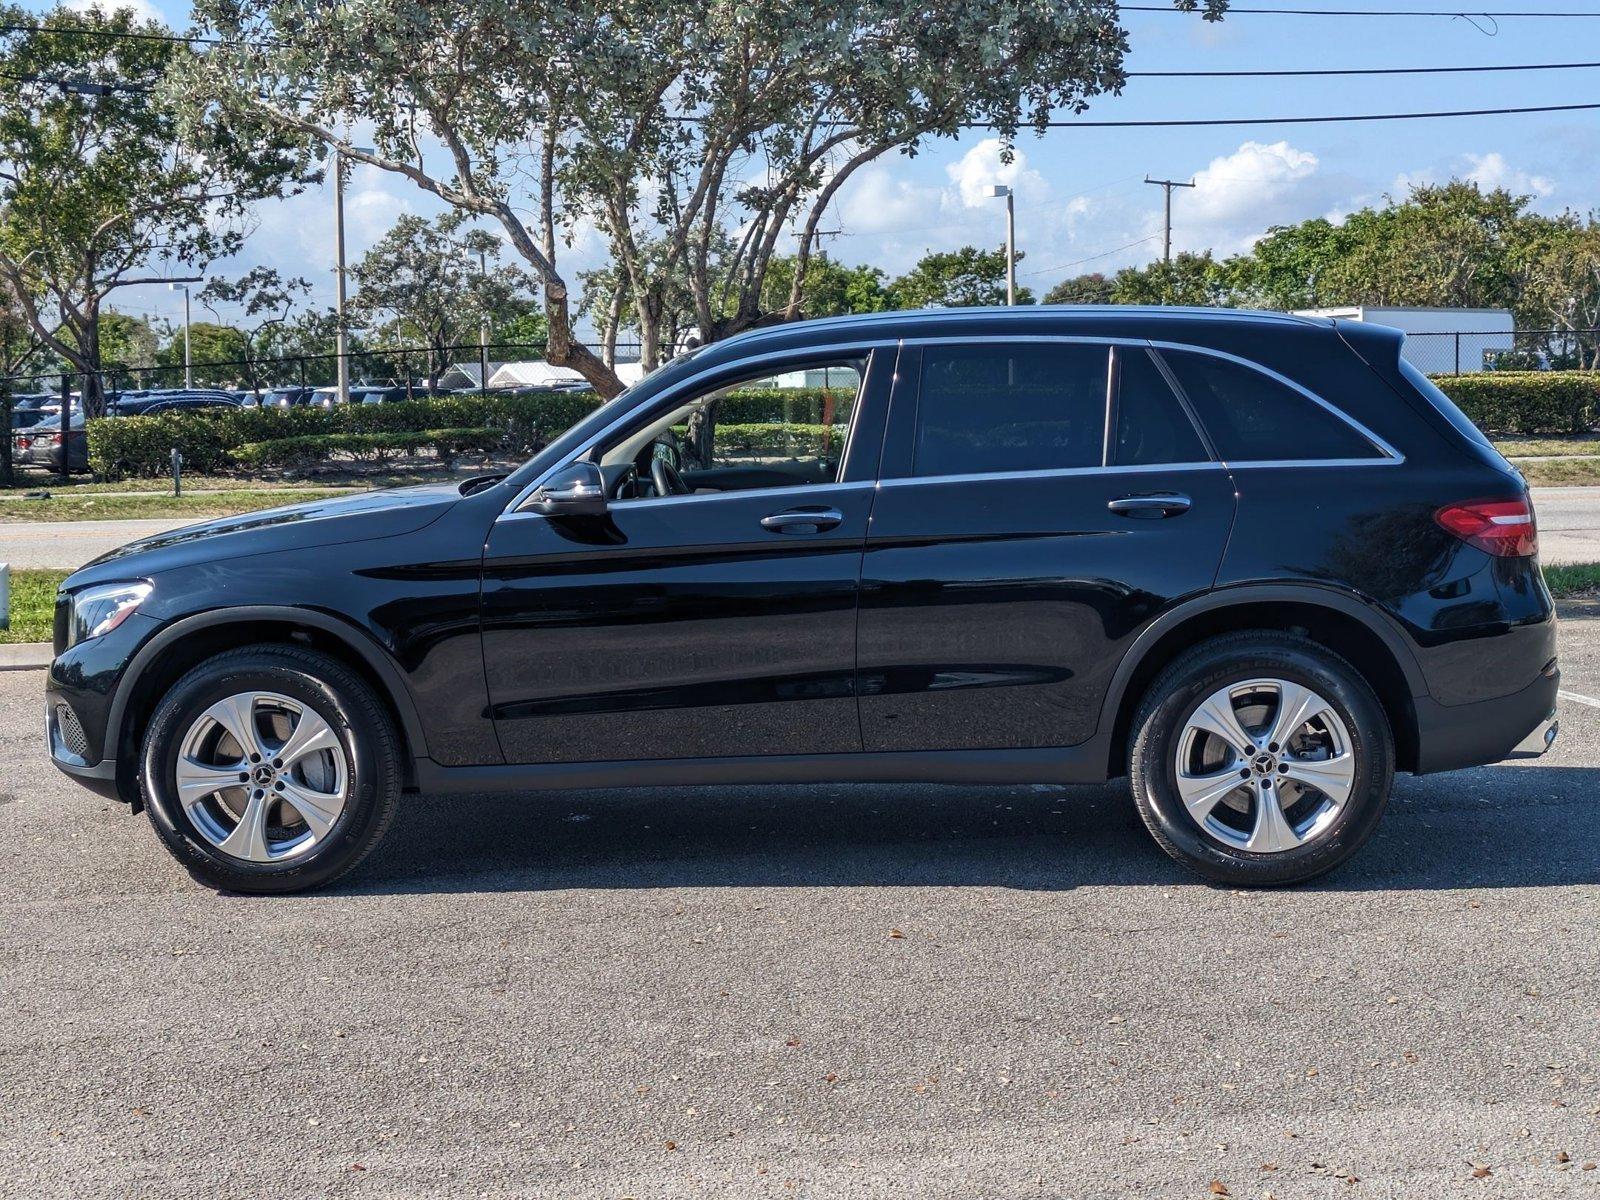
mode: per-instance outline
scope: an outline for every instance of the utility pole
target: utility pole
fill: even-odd
[[[1197,185],[1193,181],[1185,182],[1151,178],[1146,175],[1144,183],[1162,186],[1164,190],[1164,207],[1165,213],[1163,262],[1170,264],[1171,258],[1172,209],[1172,188],[1177,187],[1193,188]]]

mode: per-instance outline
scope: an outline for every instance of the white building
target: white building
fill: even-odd
[[[531,387],[540,388],[566,386],[584,383],[583,377],[573,369],[556,366],[542,360],[538,361],[502,363],[490,373],[489,386],[493,388],[510,387]],[[643,377],[644,372],[638,362],[617,361],[615,369],[623,385],[631,385]]]
[[[1497,354],[1514,349],[1512,312],[1504,309],[1394,307],[1384,306],[1351,306],[1300,310],[1295,315],[1365,321],[1397,329],[1407,334],[1401,356],[1426,374],[1473,374],[1490,368]]]

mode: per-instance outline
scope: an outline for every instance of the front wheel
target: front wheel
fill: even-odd
[[[1229,634],[1202,643],[1179,657],[1153,682],[1135,718],[1129,772],[1136,804],[1149,831],[1171,857],[1210,880],[1242,886],[1299,883],[1334,868],[1354,854],[1372,833],[1386,805],[1393,778],[1393,739],[1384,710],[1364,678],[1343,658],[1303,637],[1268,631]]]
[[[173,686],[153,715],[145,737],[140,785],[153,826],[167,847],[200,881],[224,891],[282,893],[326,885],[356,866],[383,835],[394,814],[400,790],[398,739],[386,711],[366,681],[334,658],[297,646],[262,645],[220,654],[194,667]]]

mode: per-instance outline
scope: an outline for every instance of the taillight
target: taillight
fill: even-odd
[[[1536,526],[1531,502],[1526,496],[1516,499],[1477,500],[1445,506],[1435,513],[1435,521],[1450,534],[1492,555],[1503,557],[1525,557],[1537,554]]]
[[[51,445],[60,446],[63,441],[63,435],[58,433],[49,435],[48,440]]]
[[[31,446],[31,439],[26,437],[17,437],[15,440],[15,445],[18,451],[27,451]]]

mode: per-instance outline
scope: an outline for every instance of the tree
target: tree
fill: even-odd
[[[249,357],[249,337],[238,328],[220,323],[197,321],[191,323],[188,336],[192,379],[197,386],[236,387],[247,378],[247,361]],[[185,382],[185,334],[182,325],[169,326],[169,337],[155,355],[156,364],[169,369],[163,373],[165,386],[182,386]]]
[[[1067,278],[1054,286],[1046,293],[1042,302],[1046,304],[1065,304],[1098,305],[1113,303],[1113,289],[1111,281],[1103,274],[1097,272]]]
[[[929,17],[927,7],[888,0],[712,0],[696,6],[609,0],[506,4],[467,0],[371,0],[360,5],[290,3],[286,0],[198,0],[194,12],[201,31],[221,39],[189,71],[183,87],[198,105],[313,139],[330,150],[406,178],[465,213],[496,221],[539,279],[550,329],[549,359],[578,370],[608,396],[621,389],[615,371],[573,337],[570,288],[558,265],[558,244],[581,218],[600,228],[626,281],[646,367],[660,357],[666,296],[685,272],[701,338],[711,340],[800,311],[815,232],[831,199],[856,170],[890,152],[915,153],[931,138],[955,136],[968,121],[991,121],[1004,139],[1122,85],[1126,35],[1103,0],[972,0]],[[789,301],[778,314],[761,303],[769,264],[790,234],[799,247]],[[713,262],[716,239],[737,229],[731,260]],[[1207,19],[1220,18],[1226,0],[1203,0]],[[1178,9],[1197,10],[1197,0],[1173,0]]]
[[[382,339],[405,346],[419,342],[427,349],[426,375],[430,389],[448,364],[451,348],[476,339],[484,325],[515,315],[517,298],[532,289],[533,281],[522,269],[500,265],[501,240],[484,230],[468,228],[466,214],[452,211],[432,221],[410,214],[401,215],[393,228],[367,251],[352,273],[358,287],[352,310],[374,326]]]
[[[885,311],[891,307],[891,298],[885,284],[883,270],[869,265],[848,266],[826,256],[817,256],[807,267],[802,288],[800,306],[795,315],[801,319]],[[794,289],[794,280],[799,265],[796,256],[777,256],[769,262],[764,288],[763,305],[768,312],[784,312]]]
[[[990,252],[971,246],[965,246],[956,251],[928,253],[909,272],[887,285],[895,308],[961,307],[1006,304],[1006,253],[1003,247]],[[1017,304],[1034,304],[1033,293],[1020,285],[1016,290]],[[1021,261],[1025,255],[1017,253],[1017,261]]]
[[[1600,368],[1600,296],[1600,213],[1592,212],[1585,218],[1569,211],[1558,218],[1543,222],[1531,237],[1526,257],[1527,267],[1520,307],[1537,325],[1563,331],[1551,344],[1556,362],[1588,369]]]
[[[1123,268],[1112,279],[1112,301],[1117,304],[1156,305],[1227,306],[1231,298],[1219,266],[1208,250],[1200,254],[1181,252],[1170,262],[1156,261],[1139,268]]]
[[[153,24],[136,29],[131,10],[78,12],[62,8],[42,16],[6,6],[0,40],[8,70],[0,79],[0,278],[41,342],[81,375],[85,408],[92,413],[102,411],[100,313],[109,295],[121,287],[202,272],[209,263],[239,249],[252,201],[296,186],[305,176],[303,160],[281,139],[242,137],[219,112],[208,113],[190,138],[181,136],[176,112],[156,90],[174,65],[196,55],[184,45],[158,38],[102,35],[160,32]]]
[[[290,320],[296,307],[310,292],[310,282],[300,277],[284,278],[276,268],[257,266],[236,279],[212,278],[196,296],[196,300],[220,322],[222,307],[232,307],[240,312],[244,322],[233,327],[241,340],[238,345],[242,362],[237,371],[239,378],[253,389],[287,381],[282,364],[276,363],[272,350],[281,342],[280,331]]]
[[[102,377],[116,386],[124,386],[132,380],[136,369],[151,366],[154,362],[161,336],[147,318],[110,310],[101,313],[99,325],[99,342]]]

